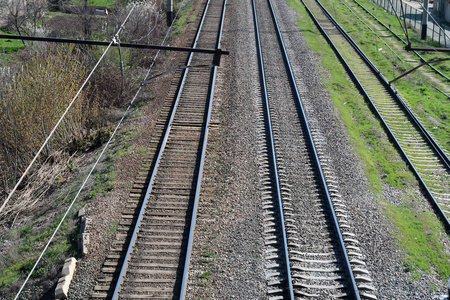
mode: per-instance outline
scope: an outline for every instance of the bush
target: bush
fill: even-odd
[[[0,167],[3,171],[0,181],[5,191],[14,186],[17,178],[24,170],[57,122],[68,105],[76,94],[86,75],[86,68],[81,62],[80,53],[72,48],[67,49],[54,47],[44,54],[37,54],[14,76],[12,81],[4,87],[5,94],[0,101],[0,152]],[[40,160],[43,161],[51,156],[55,151],[65,147],[75,139],[79,139],[88,134],[88,125],[92,124],[98,114],[98,105],[96,100],[89,100],[82,92],[42,153]]]

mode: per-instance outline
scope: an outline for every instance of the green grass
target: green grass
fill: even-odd
[[[0,52],[3,53],[8,54],[16,52],[20,49],[22,49],[25,47],[24,46],[21,40],[5,39],[0,39]],[[6,31],[0,30],[0,34],[13,34],[13,33]]]
[[[211,274],[207,272],[200,274],[197,276],[198,278],[209,279],[211,276]]]
[[[113,181],[117,174],[117,172],[111,168],[113,166],[109,166],[100,172],[95,174],[95,183],[94,185],[87,194],[88,199],[89,198],[93,198],[98,194],[100,194],[104,196],[110,191],[114,189]]]
[[[387,203],[385,208],[388,216],[395,225],[398,231],[396,236],[399,246],[406,251],[405,264],[405,270],[411,273],[412,278],[417,279],[421,271],[431,274],[434,269],[443,278],[447,279],[450,274],[450,256],[445,250],[445,245],[439,240],[439,236],[446,237],[445,229],[432,212],[424,211],[413,211],[406,203],[395,207]]]
[[[109,234],[113,234],[112,233],[116,232],[117,229],[119,224],[118,222],[114,222],[107,228],[106,232]]]
[[[34,265],[44,246],[48,241],[61,220],[63,215],[61,214],[43,229],[37,227],[41,220],[37,219],[32,226],[24,226],[16,231],[12,231],[7,238],[12,240],[20,237],[20,241],[14,251],[5,256],[2,267],[0,270],[0,288],[5,288],[15,281],[23,275],[28,275]],[[35,270],[33,274],[33,278],[40,277],[47,273],[48,269],[54,265],[61,265],[64,260],[68,255],[72,256],[77,254],[76,245],[76,238],[78,227],[72,227],[67,221],[62,224],[58,233]],[[74,211],[68,218],[74,218],[76,214]]]
[[[343,67],[335,63],[337,59],[333,51],[328,47],[324,47],[325,41],[312,22],[303,6],[294,0],[288,0],[288,3],[293,7],[302,15],[298,19],[298,25],[301,32],[305,37],[309,47],[318,54],[319,54],[322,74],[326,87],[334,104],[338,109],[356,151],[363,162],[364,166],[364,170],[373,190],[381,190],[381,180],[386,182],[395,187],[404,187],[413,181],[413,175],[409,172],[405,163],[399,159],[397,152],[390,142],[383,137],[383,129],[380,122],[374,118],[372,113],[368,105],[348,77]]]
[[[174,23],[172,30],[172,35],[179,35],[179,34],[183,33],[185,27],[188,23],[192,23],[196,20],[196,16],[193,12],[193,7],[191,3],[186,3],[183,7],[179,8],[180,12],[179,12],[177,20]]]
[[[109,7],[111,8],[115,6],[115,0],[88,0],[87,2],[88,6],[94,6]],[[84,5],[85,1],[83,0],[74,0],[72,1],[73,5]]]

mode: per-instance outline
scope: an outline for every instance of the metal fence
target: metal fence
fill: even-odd
[[[431,40],[437,42],[441,45],[445,47],[450,46],[450,40],[448,37],[450,34],[450,30],[447,28],[447,36],[445,33],[445,29],[441,28],[442,27],[436,25],[434,20],[429,20],[427,28],[427,36],[431,38]],[[406,16],[407,25],[416,30],[420,32],[422,27],[422,9],[416,9],[404,1],[403,10]],[[401,6],[402,0],[370,0],[373,2],[384,8],[388,12],[399,15],[403,18]]]

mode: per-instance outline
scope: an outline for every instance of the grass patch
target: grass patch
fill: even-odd
[[[385,209],[388,216],[395,225],[398,231],[396,236],[399,246],[406,251],[405,264],[405,270],[411,273],[412,278],[417,279],[421,271],[431,274],[434,269],[443,278],[447,278],[450,274],[450,255],[445,252],[445,245],[439,240],[439,236],[446,236],[445,229],[442,224],[438,221],[433,213],[426,211],[415,211],[405,204],[394,206],[386,204]]]
[[[342,66],[336,64],[336,57],[331,48],[322,46],[327,42],[318,31],[306,11],[303,5],[294,0],[288,0],[288,3],[302,15],[298,19],[298,25],[311,50],[315,51],[320,57],[321,70],[326,88],[334,104],[338,109],[340,113],[340,118],[342,119],[356,151],[363,162],[364,166],[364,170],[373,190],[376,191],[381,191],[381,180],[395,187],[404,187],[414,180],[413,176],[408,170],[408,168],[398,155],[396,150],[389,141],[385,140],[381,123],[375,119],[368,105],[352,83]]]
[[[0,270],[0,288],[7,289],[14,282],[31,271],[44,246],[48,241],[64,215],[60,214],[52,222],[43,228],[39,228],[40,219],[37,219],[32,226],[22,226],[19,230],[11,232],[6,238],[12,240],[20,239],[15,248],[10,250],[3,261]],[[32,278],[39,278],[47,276],[54,276],[66,257],[77,255],[77,238],[78,226],[74,226],[74,220],[77,212],[70,213],[67,219],[61,226],[58,233],[50,246],[45,253],[41,261],[33,273]]]
[[[188,3],[183,6],[184,7],[178,8],[180,11],[177,19],[174,23],[172,31],[172,35],[175,36],[180,34],[183,33],[185,27],[188,23],[192,23],[196,20],[196,16],[193,12],[193,7],[192,3]]]
[[[89,198],[93,198],[98,194],[100,194],[104,196],[110,191],[114,189],[113,181],[117,174],[117,173],[113,168],[111,165],[104,169],[100,172],[95,174],[95,183],[94,185],[87,194],[88,199]]]
[[[211,274],[207,272],[200,274],[197,276],[198,278],[209,279],[211,276]]]
[[[212,252],[207,252],[209,253],[202,253],[201,256],[204,257],[213,257],[216,255]]]
[[[87,3],[88,6],[96,6],[105,7],[109,7],[111,8],[115,6],[115,1],[113,0],[88,0]],[[83,0],[73,0],[72,3],[74,5],[84,5],[85,1]]]
[[[25,47],[24,46],[21,40],[5,39],[0,39],[0,51],[3,53],[8,54],[16,52],[20,49],[22,49]],[[8,31],[0,30],[0,34],[14,34]]]
[[[112,234],[112,233],[116,232],[117,229],[119,224],[118,222],[113,222],[108,228],[106,231],[108,234]]]

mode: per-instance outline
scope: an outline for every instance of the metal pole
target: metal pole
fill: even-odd
[[[167,0],[166,7],[166,8],[167,26],[171,26],[173,19],[173,1],[171,0]]]
[[[422,40],[426,40],[427,34],[428,13],[428,0],[424,0],[424,6],[422,16],[422,27],[421,38]]]

